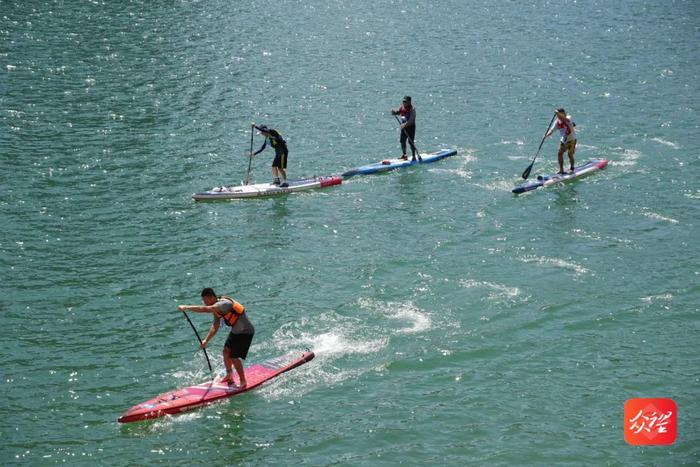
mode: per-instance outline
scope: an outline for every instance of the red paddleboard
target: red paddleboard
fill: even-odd
[[[118,422],[125,423],[148,420],[195,409],[212,403],[219,400],[235,396],[256,388],[265,382],[283,373],[299,366],[313,359],[315,355],[310,350],[299,356],[286,355],[251,366],[245,369],[247,387],[239,388],[217,380],[213,380],[192,386],[167,392],[132,407],[119,417]]]

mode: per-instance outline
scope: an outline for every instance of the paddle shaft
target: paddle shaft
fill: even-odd
[[[251,126],[250,147],[249,165],[247,171],[245,180],[244,185],[248,185],[250,181],[250,176],[252,163],[253,153],[253,144],[254,130],[254,126]]]
[[[404,128],[400,126],[403,124],[397,115],[394,115],[394,116],[399,124],[401,130],[404,134],[408,140],[411,146],[415,149],[416,153],[416,154],[419,158],[420,156],[419,152],[412,139]]]
[[[213,373],[213,370],[206,349],[203,345],[203,343],[199,335],[197,330],[191,321],[189,317],[186,312],[182,311],[183,314],[192,328],[196,336],[205,355],[210,372]]]
[[[556,113],[549,123],[536,153],[531,164],[526,168],[522,175],[522,179],[527,179],[529,176],[536,159],[540,151],[547,136],[549,130],[556,117]]]

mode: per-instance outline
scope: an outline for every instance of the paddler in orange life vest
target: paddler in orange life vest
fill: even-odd
[[[272,172],[274,178],[272,184],[282,187],[288,187],[286,170],[287,166],[288,150],[285,139],[274,129],[264,125],[258,126],[252,122],[252,127],[258,130],[265,139],[260,149],[253,154],[254,157],[265,149],[269,139],[270,144],[275,150],[275,157],[272,164]],[[282,182],[280,182],[280,174],[282,177]]]
[[[563,156],[564,152],[568,152],[568,156],[570,164],[570,170],[573,174],[575,167],[575,162],[574,158],[577,141],[575,131],[575,124],[567,114],[564,108],[559,108],[555,110],[556,118],[552,125],[545,135],[545,138],[549,137],[554,131],[558,129],[560,133],[560,144],[558,152],[559,174],[564,174]]]
[[[402,152],[401,160],[407,160],[406,149],[406,142],[408,139],[412,152],[412,161],[416,160],[417,151],[414,143],[416,128],[415,123],[416,117],[416,113],[415,109],[412,105],[412,101],[410,96],[404,96],[401,107],[391,111],[392,115],[398,115],[401,123],[400,127],[401,131],[400,141]],[[417,159],[421,160],[420,155]]]
[[[191,311],[201,313],[212,313],[215,318],[205,339],[203,339],[201,347],[205,348],[218,331],[222,320],[231,327],[230,332],[223,349],[223,358],[227,376],[222,381],[231,385],[235,385],[231,367],[234,367],[239,377],[238,387],[242,388],[247,385],[243,365],[240,359],[245,359],[254,335],[254,328],[248,317],[244,306],[227,296],[217,296],[213,288],[204,288],[201,293],[202,300],[205,306],[191,305],[182,305],[178,306],[178,311]]]

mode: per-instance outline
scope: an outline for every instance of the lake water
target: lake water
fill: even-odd
[[[699,263],[698,259],[700,9],[695,1],[550,2],[412,1],[100,1],[80,2],[0,0],[0,242],[2,354],[0,449],[5,464],[137,465],[210,463],[214,465],[466,465],[696,465],[700,457]],[[245,303],[257,331],[247,364],[308,347],[316,352],[315,360],[245,395],[188,414],[123,426],[115,421],[128,407],[166,391],[202,381],[210,375],[191,328],[175,308],[182,303],[197,303],[205,285]],[[437,163],[381,175],[351,178],[338,187],[268,199],[211,203],[193,203],[191,193],[244,180],[250,151],[250,122],[275,126],[288,141],[290,178],[333,174],[399,154],[397,121],[388,113],[409,93],[418,112],[416,145],[422,151],[456,147],[458,155]],[[535,153],[555,107],[564,106],[578,125],[577,161],[609,158],[607,169],[580,181],[515,197],[510,191]],[[638,397],[671,397],[678,406],[678,438],[672,446],[628,446],[623,437],[625,400]],[[557,170],[554,138],[545,142],[530,177]],[[252,160],[254,181],[270,181],[271,149]],[[220,372],[223,328],[208,351]],[[200,334],[207,333],[210,317],[191,314]]]

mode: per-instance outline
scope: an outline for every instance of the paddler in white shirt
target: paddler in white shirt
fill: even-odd
[[[561,138],[558,152],[559,174],[564,174],[563,156],[564,152],[568,152],[568,156],[570,164],[570,170],[572,174],[575,169],[575,162],[574,158],[577,140],[575,130],[575,124],[567,114],[564,108],[558,108],[555,110],[556,118],[545,135],[545,138],[549,137],[555,130],[559,130]]]

